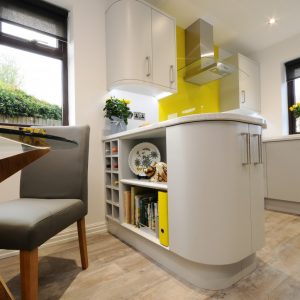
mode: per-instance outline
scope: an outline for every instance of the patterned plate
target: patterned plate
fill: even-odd
[[[161,161],[161,157],[160,153],[158,149],[155,145],[151,143],[144,142],[135,146],[131,151],[129,155],[128,161],[129,165],[130,168],[133,173],[140,176],[147,176],[144,172],[144,168],[146,168],[150,166],[152,162],[159,162]]]

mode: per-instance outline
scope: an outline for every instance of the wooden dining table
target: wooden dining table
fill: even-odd
[[[0,126],[0,183],[9,177],[21,170],[28,165],[45,155],[50,151],[58,149],[69,149],[77,146],[77,142],[60,137],[47,134],[47,129],[43,128],[21,127],[14,127]],[[13,300],[14,298],[2,277],[0,272],[0,300],[7,300],[5,299]]]

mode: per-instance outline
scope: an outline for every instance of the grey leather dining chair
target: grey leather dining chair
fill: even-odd
[[[38,247],[62,230],[77,221],[77,223],[82,269],[86,269],[88,265],[87,249],[84,218],[88,210],[88,190],[87,186],[88,172],[89,126],[62,126],[60,127],[45,127],[46,133],[66,138],[77,142],[79,146],[68,149],[51,150],[48,154],[29,165],[21,171],[20,192],[20,198],[15,200],[0,203],[0,249],[20,250],[21,295],[23,300],[34,300],[38,298]]]

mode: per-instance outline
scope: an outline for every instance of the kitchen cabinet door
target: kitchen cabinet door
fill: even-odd
[[[106,37],[107,73],[108,87],[118,82],[129,80],[137,80],[146,82],[152,81],[152,57],[151,34],[151,8],[138,1],[131,1],[125,0],[114,3],[106,12]]]
[[[153,9],[152,10],[152,37],[153,59],[153,83],[156,84],[173,89],[177,89],[177,77],[176,54],[176,27],[175,20],[170,18],[159,12]]]
[[[224,62],[235,67],[236,71],[231,74],[226,76],[220,80],[220,107],[221,111],[226,111],[238,109],[242,109],[240,108],[251,110],[256,112],[260,112],[260,82],[259,65],[255,62],[244,56],[240,54],[236,54],[224,60]]]
[[[250,186],[251,208],[252,232],[252,247],[253,251],[255,251],[262,248],[264,244],[264,183],[262,153],[262,146],[261,137],[262,131],[261,126],[253,125],[249,125],[250,143],[250,155],[251,159],[250,172]]]
[[[169,223],[170,251],[188,259],[199,263],[221,265],[234,263],[252,254],[251,221],[250,176],[249,170],[250,166],[248,155],[249,129],[247,124],[235,122],[206,122],[186,124],[167,128],[168,187],[169,200]]]
[[[239,76],[239,99],[241,108],[246,108],[255,111],[260,112],[260,93],[259,95],[260,87],[259,65],[255,62],[244,56],[239,54],[238,56]]]

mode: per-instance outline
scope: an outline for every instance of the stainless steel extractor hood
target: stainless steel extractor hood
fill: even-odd
[[[225,64],[215,58],[214,52],[213,35],[213,29],[212,25],[201,19],[199,19],[185,30],[185,66],[184,70],[185,74],[184,77],[185,81],[192,83],[201,85],[221,78],[232,73],[235,69],[233,66]]]

